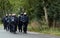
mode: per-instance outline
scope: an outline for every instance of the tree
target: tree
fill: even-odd
[[[9,14],[10,13],[12,9],[12,5],[10,4],[9,0],[2,0],[4,1],[0,0],[0,5],[1,9],[0,7],[1,14],[6,15],[4,14]]]

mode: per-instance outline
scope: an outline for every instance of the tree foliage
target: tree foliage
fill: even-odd
[[[29,16],[31,20],[36,18],[38,20],[42,20],[43,17],[45,17],[46,22],[48,19],[49,24],[51,21],[53,23],[55,21],[59,21],[60,19],[60,0],[2,0],[4,1],[0,0],[0,14],[10,13],[14,13],[18,14],[22,12],[22,9],[24,9],[25,13],[26,11]],[[45,8],[45,9],[44,10],[44,8]],[[1,14],[1,16],[2,16],[2,15]]]

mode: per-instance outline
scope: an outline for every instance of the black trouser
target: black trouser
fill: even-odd
[[[6,29],[8,32],[9,28],[9,24],[6,25]]]
[[[12,23],[10,26],[10,32],[13,32],[12,27],[13,29]]]
[[[17,30],[17,25],[15,25],[14,30],[15,33]]]
[[[4,23],[3,26],[4,24],[4,29],[6,29],[7,24]]]
[[[16,32],[17,30],[17,25],[13,23],[13,24],[10,25],[10,32]]]
[[[28,23],[23,23],[23,29],[24,33],[27,33],[27,29]]]
[[[18,25],[19,32],[22,32],[22,27],[23,23],[21,21]]]
[[[7,23],[4,24],[4,29],[8,30],[10,28],[8,26],[10,25]]]

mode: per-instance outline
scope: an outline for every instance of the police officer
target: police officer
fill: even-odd
[[[2,19],[3,27],[4,25],[4,31],[6,29],[5,26],[5,15]]]
[[[8,32],[9,28],[8,25],[9,27],[9,18],[7,13],[4,19],[4,23],[5,23],[4,27]]]
[[[6,24],[6,28],[7,32],[9,29],[9,24],[10,20],[8,15],[7,17]]]
[[[10,32],[13,32],[12,28],[13,30],[13,26],[12,23],[13,25],[12,20],[13,14],[9,14],[10,20],[10,24],[9,29],[10,27]]]
[[[7,15],[3,17],[2,20],[4,27],[5,31],[6,30],[7,24],[7,19],[8,15],[6,14]]]
[[[11,20],[11,14],[9,14],[8,19],[8,30],[10,30]]]
[[[27,28],[29,20],[29,19],[26,13],[25,12],[22,18],[23,22],[23,29],[24,33],[27,33]]]
[[[18,20],[15,14],[12,14],[11,20],[10,31],[11,32],[16,33],[17,29],[17,26]]]
[[[23,17],[23,13],[22,12],[20,16],[19,14],[18,21],[18,28],[19,32],[22,32],[22,28],[23,22],[21,21],[22,19],[21,18]]]

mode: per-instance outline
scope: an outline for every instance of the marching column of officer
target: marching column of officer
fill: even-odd
[[[6,14],[7,15],[3,17],[2,20],[4,26],[4,30],[7,30],[7,23],[8,15]]]
[[[29,20],[29,19],[26,13],[22,13],[17,17],[16,18],[16,14],[12,14],[11,16],[11,13],[8,17],[8,15],[4,16],[2,20],[4,27],[4,29],[8,30],[13,33],[16,33],[17,29],[17,25],[18,27],[19,32],[20,32],[24,31],[22,32],[27,33],[27,28]]]
[[[23,22],[21,21],[22,19],[21,18],[23,17],[23,13],[21,13],[18,18],[18,28],[19,32],[22,32],[22,28]]]
[[[27,33],[27,28],[29,21],[29,19],[26,13],[24,13],[23,18],[23,29],[24,33]]]

